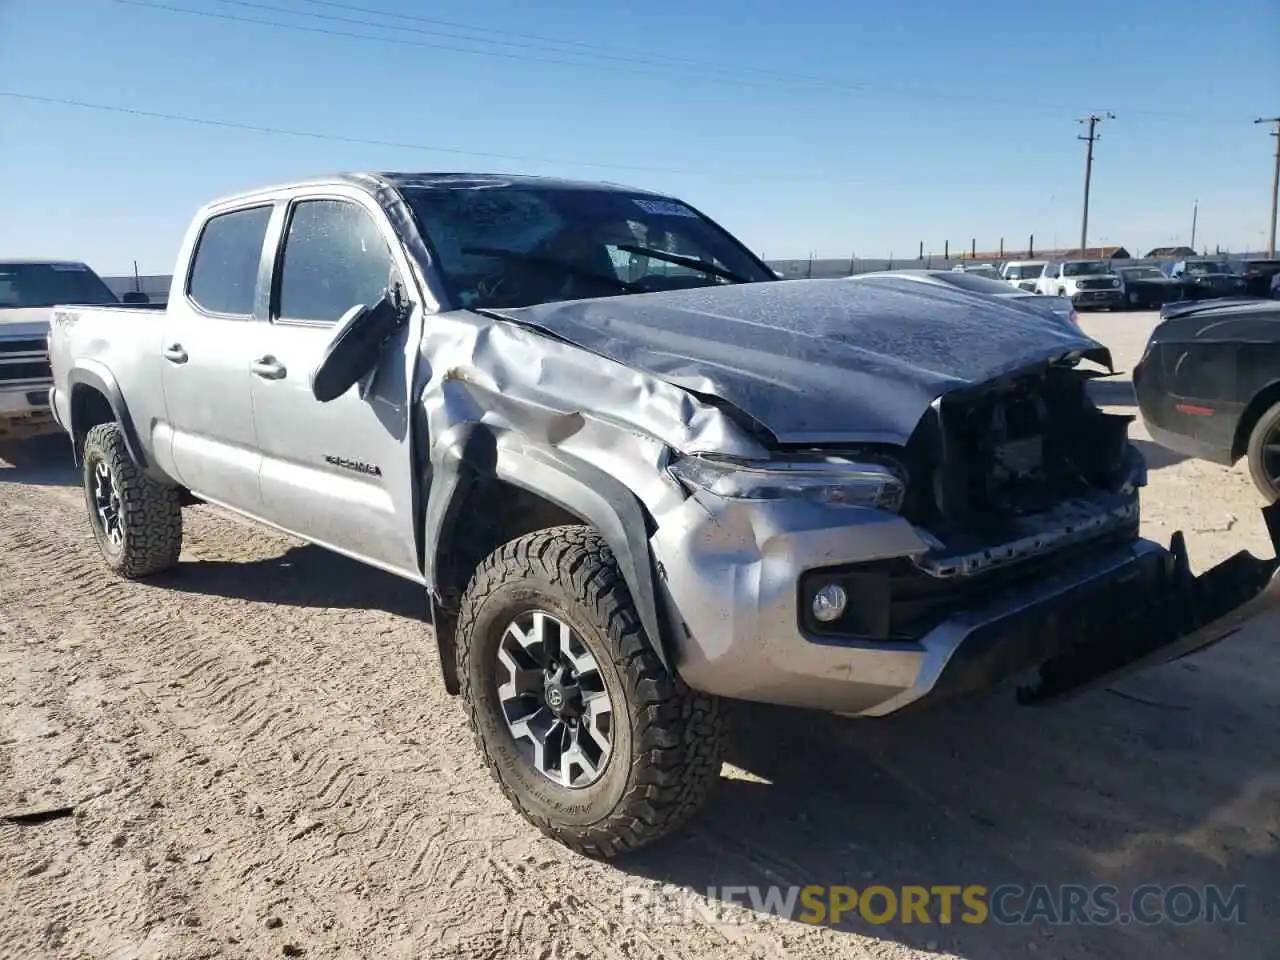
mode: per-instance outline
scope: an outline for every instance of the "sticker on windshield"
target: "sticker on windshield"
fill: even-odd
[[[641,209],[648,213],[656,215],[673,216],[696,218],[697,214],[688,207],[679,202],[670,200],[640,199],[634,199],[633,202]]]
[[[84,272],[88,269],[83,263],[53,263],[49,265],[53,271],[64,272]]]

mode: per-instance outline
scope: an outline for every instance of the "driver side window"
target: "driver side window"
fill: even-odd
[[[358,304],[372,305],[393,282],[394,260],[373,218],[357,204],[344,200],[318,199],[299,201],[292,209],[280,265],[275,317],[281,320],[325,324],[334,324],[352,307]]]

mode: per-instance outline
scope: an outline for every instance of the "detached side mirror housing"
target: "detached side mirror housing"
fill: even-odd
[[[372,305],[359,304],[352,307],[340,319],[322,358],[309,379],[313,396],[322,403],[331,401],[342,395],[376,366],[384,343],[403,322],[404,313],[388,292]]]

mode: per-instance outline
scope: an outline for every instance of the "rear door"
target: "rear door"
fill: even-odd
[[[217,212],[206,220],[193,247],[183,296],[168,304],[160,360],[162,387],[174,469],[182,483],[204,498],[252,513],[260,511],[259,454],[252,407],[250,355],[258,330],[265,326],[264,245],[274,205],[260,201],[253,205]],[[163,447],[162,430],[157,430],[157,447]]]
[[[383,212],[361,192],[336,189],[333,195],[298,197],[289,206],[277,255],[269,316],[255,358],[252,391],[257,434],[262,453],[261,480],[264,519],[321,544],[414,579],[420,578],[414,542],[414,490],[408,401],[423,321],[418,309],[385,347],[377,371],[336,399],[322,404],[311,394],[310,377],[328,346],[336,323],[353,305],[374,303],[390,285],[411,274]]]

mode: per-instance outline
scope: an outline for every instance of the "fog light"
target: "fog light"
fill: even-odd
[[[818,589],[812,600],[812,609],[814,617],[820,622],[829,623],[834,621],[841,617],[845,611],[848,599],[846,591],[837,584],[827,584]]]

